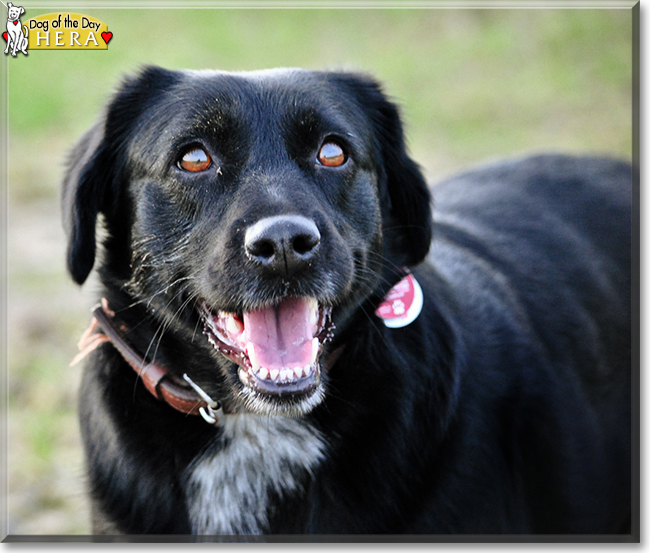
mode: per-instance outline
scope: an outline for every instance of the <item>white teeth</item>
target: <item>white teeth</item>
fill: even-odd
[[[318,355],[319,349],[319,342],[318,338],[314,338],[312,341],[312,352],[310,362],[310,366],[313,366],[315,363]]]
[[[309,321],[311,326],[314,327],[317,325],[318,319],[318,301],[313,298],[308,298],[309,317],[310,317]]]
[[[246,343],[246,350],[252,367],[255,372],[258,372],[260,365],[254,348],[254,344],[251,342]]]
[[[234,336],[238,336],[243,331],[243,326],[240,321],[236,319],[234,315],[229,314],[227,318],[226,324],[226,328],[229,333]]]
[[[271,380],[276,381],[278,380],[287,382],[306,377],[312,372],[312,367],[308,366],[302,367],[297,366],[293,368],[274,369],[268,370],[267,368],[257,365],[253,365],[252,368],[257,377],[263,380]]]
[[[282,369],[280,372],[280,379],[284,381],[288,381],[293,379],[294,373],[292,369],[286,368],[287,369]]]
[[[310,364],[303,367],[297,366],[290,368],[285,367],[280,369],[269,369],[261,366],[255,349],[255,345],[251,342],[247,342],[246,347],[246,353],[250,362],[252,372],[260,379],[278,382],[291,382],[306,377],[311,374],[317,358],[320,344],[318,338],[312,339],[312,351]]]

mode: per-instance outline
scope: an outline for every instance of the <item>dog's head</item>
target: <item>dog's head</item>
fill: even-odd
[[[19,6],[14,6],[10,1],[7,5],[8,9],[8,21],[15,21],[19,19],[21,14],[25,13],[24,8]]]
[[[407,156],[397,108],[385,98],[375,81],[357,75],[288,69],[247,73],[168,71],[150,67],[124,83],[107,108],[104,116],[74,150],[64,189],[64,207],[69,238],[68,268],[76,283],[84,283],[95,263],[95,223],[101,213],[106,231],[101,276],[108,288],[120,287],[157,324],[176,337],[194,380],[217,395],[226,393],[244,408],[260,413],[298,414],[308,412],[324,395],[323,362],[333,345],[327,343],[333,333],[344,332],[355,316],[372,317],[368,302],[379,301],[399,268],[421,263],[429,248],[431,229],[428,189],[415,163]]]

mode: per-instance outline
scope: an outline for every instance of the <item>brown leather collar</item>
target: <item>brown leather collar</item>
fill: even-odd
[[[93,343],[97,340],[101,342],[110,341],[141,379],[147,390],[157,399],[165,402],[175,409],[183,413],[193,415],[200,415],[202,410],[218,410],[220,406],[218,401],[212,401],[205,394],[202,396],[190,380],[186,381],[182,380],[164,367],[155,363],[147,363],[129,344],[125,335],[127,328],[116,321],[114,312],[109,309],[107,302],[103,299],[102,304],[93,309],[94,321],[91,325],[92,338]],[[101,333],[92,332],[97,324],[102,328],[104,339]]]
[[[233,414],[235,410],[222,406],[221,402],[211,398],[185,374],[183,381],[166,368],[155,363],[147,363],[129,344],[125,336],[128,330],[126,326],[117,322],[115,314],[109,307],[106,299],[102,299],[101,305],[96,306],[93,311],[93,318],[90,326],[83,335],[78,345],[80,352],[73,360],[71,366],[77,363],[102,343],[110,341],[141,379],[147,390],[157,399],[165,402],[175,409],[185,414],[200,415],[210,424],[218,424],[223,414]],[[334,364],[342,352],[344,347],[340,347],[330,353],[326,361],[326,371]],[[98,324],[104,332],[96,331]]]

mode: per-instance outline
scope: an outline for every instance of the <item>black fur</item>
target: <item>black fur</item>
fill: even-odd
[[[151,67],[124,83],[97,124],[73,151],[64,191],[64,211],[69,234],[68,267],[76,283],[83,284],[96,262],[95,227],[99,216],[105,230],[98,270],[105,297],[129,330],[129,341],[140,353],[179,374],[186,372],[212,396],[228,399],[241,409],[241,387],[232,364],[214,350],[202,334],[197,305],[199,298],[224,311],[240,312],[290,296],[311,296],[334,309],[335,339],[325,346],[323,357],[343,345],[344,351],[323,379],[324,398],[313,408],[288,401],[283,412],[320,437],[324,457],[310,467],[287,465],[299,484],[288,490],[270,489],[265,521],[251,531],[278,533],[518,533],[629,533],[631,517],[631,370],[631,167],[605,159],[543,156],[499,163],[463,174],[435,186],[436,224],[431,223],[429,191],[416,164],[407,155],[398,113],[374,81],[357,75],[293,70],[247,74],[173,72]],[[191,533],[193,493],[187,485],[188,471],[201,459],[215,459],[241,437],[180,413],[152,398],[110,343],[102,345],[87,362],[81,393],[80,411],[97,532]],[[322,239],[310,267],[289,276],[263,271],[244,254],[243,232],[261,218],[294,213],[315,221]],[[424,290],[424,311],[411,325],[389,330],[372,313],[408,265]],[[185,174],[176,164],[185,146],[200,143],[216,162],[212,171]],[[333,169],[316,165],[316,151],[327,136],[336,136],[350,155],[347,164]],[[263,421],[282,400],[273,399],[254,408]]]

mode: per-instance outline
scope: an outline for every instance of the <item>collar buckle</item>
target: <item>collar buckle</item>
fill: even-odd
[[[224,414],[222,406],[220,402],[214,400],[185,373],[184,372],[183,378],[196,392],[203,400],[207,405],[199,408],[199,412],[205,421],[211,424],[218,425],[222,420]]]

